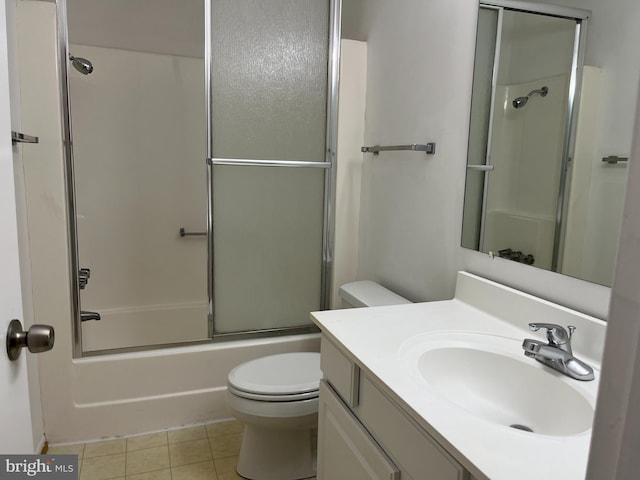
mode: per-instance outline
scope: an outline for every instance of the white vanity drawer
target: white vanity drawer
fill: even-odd
[[[321,343],[321,368],[324,378],[335,390],[350,407],[355,407],[358,403],[358,395],[360,372],[359,367],[339,350],[327,337],[323,336]]]
[[[459,464],[434,440],[427,433],[405,414],[374,385],[369,379],[362,375],[360,383],[359,403],[355,411],[363,423],[390,456],[402,469],[403,479],[409,477],[422,480],[468,480],[468,472]]]

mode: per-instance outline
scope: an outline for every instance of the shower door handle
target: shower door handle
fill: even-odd
[[[468,165],[465,167],[469,170],[482,171],[489,172],[494,170],[494,166],[492,165]]]

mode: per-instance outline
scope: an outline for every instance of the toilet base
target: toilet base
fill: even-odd
[[[317,441],[317,429],[278,429],[264,428],[246,423],[237,466],[237,471],[240,476],[252,480],[297,480],[316,476]]]

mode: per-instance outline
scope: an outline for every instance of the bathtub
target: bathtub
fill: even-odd
[[[56,391],[56,399],[50,398],[45,406],[46,436],[49,443],[83,442],[97,439],[144,433],[175,427],[231,418],[226,402],[226,378],[230,369],[243,362],[270,354],[301,351],[319,351],[320,343],[319,334],[298,335],[205,344],[99,356],[70,360],[62,376],[69,381],[68,387]]]

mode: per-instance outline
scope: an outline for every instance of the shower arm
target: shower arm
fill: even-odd
[[[547,86],[543,86],[542,88],[533,90],[527,95],[527,98],[529,98],[533,95],[535,94],[539,94],[543,97],[544,97],[548,94],[549,90]]]

